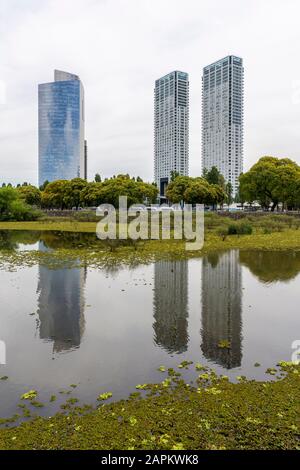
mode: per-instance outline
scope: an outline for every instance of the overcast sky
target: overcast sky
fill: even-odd
[[[102,177],[120,173],[129,173],[153,181],[153,92],[154,80],[174,70],[188,71],[190,78],[190,176],[199,175],[201,171],[201,76],[203,67],[229,54],[239,55],[244,59],[245,73],[245,170],[263,155],[288,156],[300,163],[300,1],[296,0],[184,0],[0,0],[0,146],[1,166],[0,181],[16,183],[26,181],[36,184],[38,155],[37,138],[37,95],[38,83],[53,81],[54,67],[80,75],[85,88],[86,106],[86,133],[89,149],[89,179],[98,171]]]

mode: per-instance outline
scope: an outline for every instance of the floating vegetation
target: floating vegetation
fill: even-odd
[[[37,391],[33,390],[31,390],[27,392],[22,395],[21,398],[23,400],[32,400],[36,398],[37,396]]]
[[[183,369],[181,368],[188,369],[189,365],[193,364],[193,361],[189,361],[185,360],[181,362],[178,366],[178,368]]]
[[[32,250],[19,252],[15,249],[10,249],[0,246],[1,256],[0,269],[15,271],[23,267],[29,267],[39,264],[50,269],[71,268],[87,266],[112,270],[124,266],[136,267],[140,264],[148,264],[160,260],[177,260],[195,258],[214,252],[223,251],[228,249],[272,251],[289,251],[294,253],[300,250],[300,241],[299,230],[288,228],[282,232],[275,232],[270,235],[266,235],[259,230],[259,225],[255,235],[244,235],[243,237],[227,236],[223,242],[216,232],[214,227],[210,230],[210,221],[207,217],[206,226],[205,244],[202,250],[186,250],[185,240],[150,240],[140,241],[134,247],[129,243],[120,243],[112,252],[109,244],[97,239],[95,235],[95,225],[82,223],[78,230],[58,222],[58,226],[62,225],[59,233],[55,229],[56,225],[37,225],[25,223],[0,223],[0,232],[6,233],[16,241],[12,244],[18,246],[26,236],[34,234],[36,242],[40,240],[50,249],[48,251]],[[39,226],[40,231],[30,231]]]
[[[63,411],[50,418],[37,417],[18,426],[15,425],[20,416],[15,414],[12,418],[1,419],[0,424],[13,425],[0,430],[0,449],[104,449],[125,450],[129,448],[152,450],[169,450],[264,449],[299,449],[299,437],[300,365],[282,361],[274,371],[284,373],[283,377],[267,383],[248,380],[244,377],[237,383],[233,383],[209,369],[197,379],[198,387],[187,384],[181,379],[171,385],[172,377],[159,384],[147,384],[137,385],[138,390],[149,389],[151,393],[142,398],[139,394],[132,394],[129,399],[102,405],[94,410],[90,406],[74,407],[74,398],[61,407]],[[99,396],[101,400],[111,398],[111,392]],[[21,404],[24,414],[28,413],[25,405]]]
[[[8,380],[9,377],[7,376],[2,376],[1,378],[0,376],[0,380],[4,381]]]
[[[40,408],[44,407],[44,404],[38,401],[34,400],[33,399],[30,403],[33,407]]]
[[[231,349],[231,345],[230,341],[226,340],[220,340],[218,344],[218,348],[225,349]]]
[[[266,374],[275,375],[276,375],[277,371],[277,369],[273,368],[269,368],[266,370]]]
[[[103,401],[108,399],[112,397],[113,394],[111,392],[108,392],[104,393],[98,396],[97,400],[99,401]]]
[[[149,387],[148,384],[138,384],[137,386],[136,384],[136,389],[141,390],[145,390]]]

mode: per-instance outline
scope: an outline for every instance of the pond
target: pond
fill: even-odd
[[[0,272],[1,292],[1,316],[0,339],[6,343],[6,365],[0,365],[0,376],[8,376],[7,380],[0,381],[0,417],[7,417],[17,412],[21,394],[32,389],[39,391],[38,399],[46,405],[37,411],[40,415],[54,414],[69,397],[77,397],[81,403],[95,403],[96,396],[104,392],[113,392],[113,399],[125,398],[136,389],[134,385],[162,381],[166,376],[157,370],[160,365],[174,368],[185,359],[207,365],[234,380],[241,375],[257,379],[266,379],[265,371],[281,360],[291,360],[293,342],[300,338],[299,294],[300,268],[300,252],[241,251],[233,250],[196,259],[161,261],[132,268],[124,266],[102,269],[92,268],[79,262],[71,267],[63,262],[56,270],[43,263],[29,267],[20,265],[14,270],[2,268]],[[52,244],[47,236],[37,232],[12,234],[2,232],[0,248],[7,250],[38,250],[50,252],[63,242],[70,246],[96,242],[92,236],[51,234]],[[183,370],[186,380],[195,379],[195,369]],[[57,400],[49,403],[50,395],[56,395]],[[220,348],[220,342],[229,346]]]

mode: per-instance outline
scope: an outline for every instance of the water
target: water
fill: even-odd
[[[15,271],[0,269],[1,301],[1,314],[0,339],[5,341],[7,349],[7,365],[0,365],[0,376],[9,376],[8,381],[0,381],[0,416],[7,417],[15,413],[22,394],[30,389],[39,391],[38,399],[47,405],[39,410],[39,414],[49,415],[54,413],[67,398],[74,396],[84,403],[93,403],[100,393],[112,391],[114,399],[123,398],[135,390],[135,384],[158,382],[166,377],[156,369],[160,366],[174,367],[186,359],[208,365],[233,380],[240,375],[265,380],[265,369],[282,360],[291,360],[292,342],[300,338],[299,291],[300,271],[300,253],[286,252],[240,252],[233,250],[203,258],[184,261],[160,261],[132,269],[128,267],[110,270],[76,266],[72,268],[62,266],[55,270],[43,265],[19,268]],[[2,246],[14,250],[40,249],[50,251],[59,241],[72,245],[76,239],[53,234],[48,238],[38,233],[24,236],[20,232],[11,237],[2,235]],[[222,349],[217,345],[224,340],[231,342],[231,349]],[[192,368],[184,373],[187,380],[195,379],[195,372]],[[79,235],[81,244],[84,240],[94,244],[93,235],[83,237]],[[49,398],[54,393],[58,398],[56,402],[49,404]],[[70,397],[57,392],[73,390]],[[71,384],[77,384],[77,389],[69,388]],[[258,362],[260,367],[253,366]]]

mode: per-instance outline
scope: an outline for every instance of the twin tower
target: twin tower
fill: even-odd
[[[229,56],[204,68],[202,80],[202,169],[210,170],[214,165],[221,172],[227,182],[231,182],[233,195],[238,191],[238,179],[243,169],[243,117],[244,95],[244,76],[243,59],[233,56]],[[175,71],[156,81],[154,97],[155,103],[155,158],[154,167],[155,181],[159,189],[160,196],[162,203],[165,198],[166,187],[173,171],[182,175],[189,175],[189,78],[187,73]]]
[[[202,80],[202,169],[210,170],[213,165],[217,167],[227,182],[231,183],[234,196],[238,189],[238,179],[243,169],[243,116],[244,94],[244,71],[242,58],[229,56],[204,68]],[[85,121],[84,106],[84,88],[78,76],[68,73],[56,70],[53,82],[39,85],[39,185],[59,179],[87,178],[87,145],[84,134]],[[166,188],[173,172],[183,175],[189,175],[189,78],[187,73],[175,71],[155,81],[154,106],[155,147],[154,164],[154,175],[162,203],[164,201]]]

